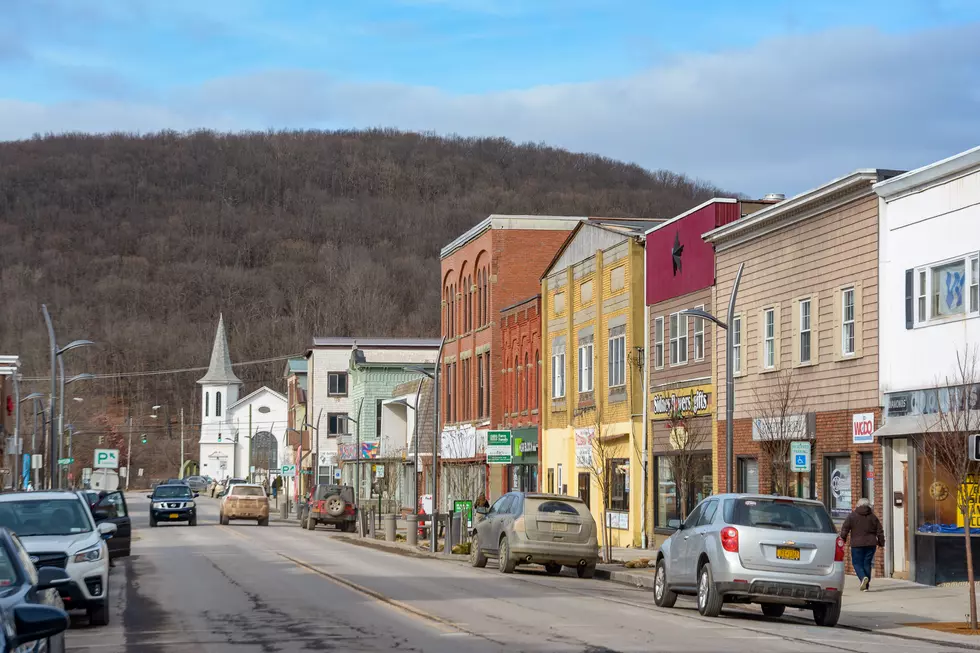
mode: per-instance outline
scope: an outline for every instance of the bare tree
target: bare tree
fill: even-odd
[[[576,466],[588,469],[591,478],[599,489],[599,520],[602,533],[602,553],[604,561],[608,562],[612,560],[611,525],[608,517],[613,479],[612,474],[617,473],[612,467],[612,462],[616,457],[615,444],[611,441],[622,436],[609,434],[607,429],[603,427],[600,410],[594,407],[591,411],[593,418],[589,426],[575,430],[576,452]]]
[[[917,447],[928,458],[932,459],[958,486],[956,497],[957,507],[963,516],[965,549],[969,592],[970,628],[976,631],[978,627],[974,569],[971,544],[971,529],[980,498],[980,461],[972,460],[967,438],[973,434],[980,434],[980,406],[977,398],[980,393],[980,350],[975,346],[958,353],[954,372],[938,383],[938,412],[923,416],[923,432],[915,438]]]
[[[789,494],[790,459],[791,441],[807,439],[806,398],[792,368],[772,373],[768,385],[754,388],[757,418],[755,424],[761,452],[769,460],[771,485],[772,491],[779,494]]]
[[[689,500],[688,492],[704,468],[704,448],[711,442],[711,420],[700,419],[694,410],[685,410],[685,406],[679,402],[673,402],[667,424],[671,431],[669,441],[673,454],[666,457],[675,483],[679,517],[682,522],[686,519]]]

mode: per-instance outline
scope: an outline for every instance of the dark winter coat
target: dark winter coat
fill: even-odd
[[[851,547],[857,547],[878,546],[883,547],[885,543],[883,527],[879,519],[873,512],[870,506],[859,506],[846,518],[840,532],[840,537],[846,542],[851,535]]]

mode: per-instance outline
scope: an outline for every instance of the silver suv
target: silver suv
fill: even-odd
[[[711,617],[719,615],[724,603],[760,603],[765,616],[781,617],[787,605],[812,609],[815,623],[822,626],[835,626],[839,618],[844,578],[844,546],[824,505],[820,502],[779,496],[727,494],[709,497],[699,504],[675,533],[662,544],[658,553],[653,597],[658,607],[673,607],[678,594],[696,595],[699,613]]]

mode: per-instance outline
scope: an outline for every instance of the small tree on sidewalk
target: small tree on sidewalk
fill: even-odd
[[[972,630],[977,630],[977,604],[975,592],[975,578],[971,540],[971,529],[974,514],[980,509],[976,504],[980,498],[980,462],[972,460],[968,444],[968,435],[980,433],[980,406],[976,405],[976,393],[980,393],[980,350],[976,346],[957,353],[956,365],[953,373],[938,384],[938,412],[923,416],[923,432],[915,438],[917,446],[922,453],[944,471],[957,486],[956,501],[964,523],[964,536],[969,594],[969,625]]]
[[[610,497],[612,479],[610,475],[616,471],[609,468],[614,456],[612,445],[608,434],[604,432],[600,411],[596,408],[591,410],[593,424],[587,427],[576,429],[576,466],[588,469],[591,478],[599,489],[600,500],[599,505],[599,520],[602,533],[602,553],[604,561],[608,562],[612,559],[611,530],[607,516]]]
[[[755,411],[758,416],[755,422],[762,454],[769,459],[772,491],[779,494],[787,495],[789,491],[790,468],[789,459],[792,441],[807,439],[806,418],[806,399],[792,369],[770,373],[768,386],[753,389],[756,405]]]

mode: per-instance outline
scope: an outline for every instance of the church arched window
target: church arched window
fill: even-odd
[[[221,417],[222,401],[222,396],[221,392],[216,392],[216,416]]]
[[[210,393],[206,391],[205,396],[204,409],[205,417],[209,417],[210,399]]]

